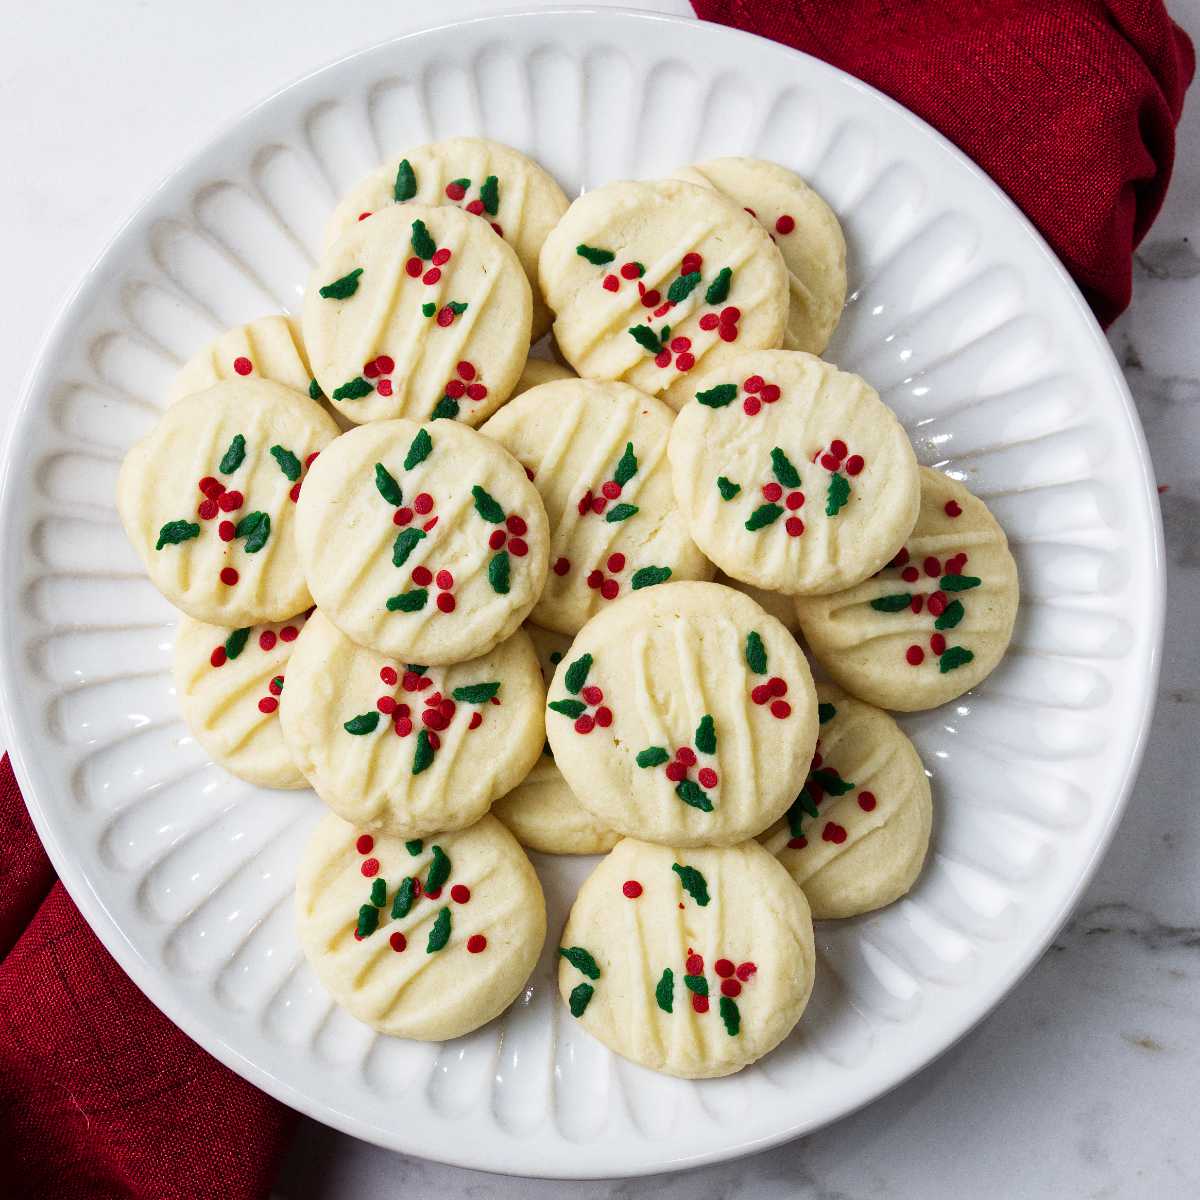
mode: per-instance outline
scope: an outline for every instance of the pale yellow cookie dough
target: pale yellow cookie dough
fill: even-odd
[[[309,462],[338,436],[336,423],[306,396],[267,380],[226,381],[169,406],[153,429],[127,452],[118,478],[117,505],[125,530],[154,584],[172,604],[198,620],[230,628],[282,620],[312,606],[294,539],[295,498],[305,480]]]
[[[759,839],[783,864],[808,898],[814,919],[851,917],[883,907],[908,893],[919,875],[928,850],[932,821],[930,782],[915,747],[889,715],[830,684],[818,684],[820,727],[816,751],[805,787],[788,815]]]
[[[646,588],[606,608],[583,627],[550,684],[546,728],[556,762],[575,794],[603,824],[627,835],[676,846],[729,845],[761,833],[788,809],[804,780],[817,734],[816,698],[809,668],[794,638],[746,595],[712,583],[680,582]]]
[[[454,208],[409,204],[392,206],[350,229],[324,253],[310,278],[303,309],[303,333],[312,368],[321,388],[344,417],[356,423],[399,417],[423,420],[448,416],[475,427],[506,400],[524,367],[528,351],[531,292],[517,255],[481,221]]]
[[[718,570],[714,577],[714,582],[733,588],[746,594],[785,626],[792,634],[799,633],[799,621],[795,610],[794,597],[784,593],[769,591],[733,578]]]
[[[424,425],[398,420],[372,423],[345,434],[314,464],[298,506],[297,545],[314,597],[325,615],[355,641],[403,660],[437,664],[459,662],[484,653],[517,630],[542,592],[547,570],[549,527],[541,499],[522,466],[495,441],[449,420]]]
[[[604,859],[580,889],[561,938],[558,988],[570,1012],[590,1034],[616,1053],[653,1070],[684,1078],[712,1078],[736,1072],[774,1049],[791,1032],[807,1005],[814,979],[815,955],[812,921],[806,899],[777,861],[754,840],[724,848],[676,848],[625,839]]]
[[[529,358],[509,398],[514,399],[528,390],[546,383],[574,378],[573,372],[558,363],[543,359]]]
[[[527,275],[534,299],[531,339],[536,341],[548,331],[552,316],[540,298],[537,277],[539,250],[550,230],[568,207],[567,198],[554,178],[531,158],[506,145],[481,138],[457,137],[411,149],[402,156],[380,166],[356,184],[339,203],[325,232],[328,246],[361,221],[370,222],[378,212],[400,202],[410,201],[425,205],[458,205],[487,223],[513,247]]]
[[[481,432],[495,439],[529,470],[549,516],[551,532],[550,569],[545,589],[532,613],[533,622],[565,634],[575,634],[592,615],[620,596],[627,595],[646,570],[667,571],[670,579],[708,579],[713,568],[689,536],[686,523],[676,507],[666,452],[675,414],[661,401],[624,384],[608,381],[570,379],[544,384],[512,402],[486,423]]]
[[[913,531],[890,564],[860,584],[832,595],[796,597],[797,612],[807,644],[833,680],[862,700],[896,711],[914,711],[943,705],[977,685],[999,664],[1011,639],[1019,602],[1018,572],[1003,529],[983,503],[958,482],[935,470],[920,468],[920,514]]]
[[[531,863],[508,831],[490,815],[464,830],[408,843],[399,836],[364,833],[331,813],[316,826],[303,854],[295,887],[299,938],[304,954],[334,1001],[358,1020],[386,1035],[439,1042],[466,1034],[498,1016],[518,996],[538,958],[546,933],[545,905],[540,885]]]
[[[770,234],[781,251],[788,272],[790,303],[783,348],[821,354],[840,319],[846,296],[846,244],[840,225],[831,208],[799,175],[778,164],[755,158],[731,157],[706,161],[676,170],[673,177],[692,183],[711,186],[751,213]]]
[[[175,688],[184,719],[199,743],[218,763],[240,778],[263,787],[304,788],[308,784],[285,745],[277,713],[291,651],[306,618],[301,614],[286,621],[231,630],[180,617],[172,659]]]
[[[726,573],[760,588],[794,594],[825,594],[861,581],[883,566],[898,550],[916,522],[920,492],[915,455],[903,427],[866,382],[811,355],[786,351],[763,351],[742,356],[695,381],[693,398],[680,412],[671,433],[669,451],[676,499],[698,546]]]
[[[590,191],[574,202],[543,244],[539,263],[542,292],[555,314],[554,335],[561,352],[580,377],[621,380],[663,399],[677,410],[693,395],[692,377],[711,370],[742,352],[781,345],[788,314],[787,270],[778,249],[757,221],[711,188],[670,180],[650,182],[617,182]]]
[[[548,853],[571,854],[592,854],[605,852],[615,844],[619,835],[601,826],[587,809],[579,803],[555,764],[547,741],[542,753],[528,775],[511,791],[494,804],[492,811],[526,847]],[[544,681],[548,682],[570,646],[571,638],[527,624],[526,629],[537,652]]]

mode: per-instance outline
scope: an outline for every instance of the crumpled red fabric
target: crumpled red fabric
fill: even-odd
[[[38,1200],[249,1200],[268,1194],[295,1122],[293,1113],[217,1062],[167,1019],[128,978],[96,938],[55,876],[31,823],[6,754],[0,764],[0,1195]]]
[[[1193,45],[1158,0],[692,0],[698,17],[767,36],[832,64],[883,91],[931,124],[973,158],[1014,200],[1043,234],[1080,286],[1101,323],[1108,325],[1131,301],[1132,254],[1161,208],[1174,160],[1176,126],[1195,65]]]

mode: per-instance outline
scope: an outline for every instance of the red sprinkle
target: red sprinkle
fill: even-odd
[[[726,958],[720,958],[714,964],[714,970],[717,975],[723,979],[733,976],[735,969],[735,964],[730,960]]]
[[[527,524],[521,516],[513,514],[507,517],[505,524],[507,530],[513,534],[518,536],[523,535],[527,532]]]
[[[616,275],[608,274],[603,278],[603,287],[611,292],[615,292],[619,290],[620,282]]]
[[[731,342],[737,340],[738,332],[736,326],[731,324],[721,324],[718,329],[719,338],[726,342]],[[707,998],[693,996],[693,1001],[703,999],[707,1010]]]
[[[781,394],[779,387],[773,384],[767,384],[762,388],[761,397],[764,402],[769,404],[777,401]]]
[[[413,510],[405,505],[396,510],[393,516],[393,521],[395,525],[402,526],[409,524],[413,519]]]
[[[691,252],[684,256],[680,265],[680,273],[685,275],[700,271],[702,264],[702,257],[699,253]]]
[[[396,670],[390,666],[384,666],[380,671],[380,678],[382,682],[389,686],[394,686],[398,680],[398,674]]]
[[[601,488],[602,494],[610,500],[614,500],[620,497],[622,490],[621,486],[614,481],[610,480],[604,483]]]
[[[377,699],[376,706],[379,711],[386,715],[391,715],[397,710],[397,702],[394,697],[388,696],[382,696]]]
[[[229,542],[233,541],[236,535],[236,528],[233,522],[229,521],[221,521],[218,527],[218,534],[221,540],[225,542]]]
[[[259,711],[268,715],[274,713],[278,707],[278,700],[272,696],[268,696],[259,700],[258,705]]]
[[[602,572],[598,570],[593,570],[588,575],[586,581],[588,587],[594,590],[598,589],[602,586],[604,579]]]
[[[356,842],[356,850],[363,855],[367,854],[374,848],[374,839],[372,835],[364,834],[359,836]]]
[[[467,389],[465,383],[461,380],[453,379],[447,382],[443,390],[445,395],[452,399],[458,399],[465,395]]]
[[[932,593],[928,598],[927,604],[929,613],[936,617],[941,616],[944,612],[948,605],[948,600],[944,592],[939,590]]]
[[[689,747],[684,746],[677,749],[675,757],[678,761],[689,767],[695,765],[697,761],[697,757],[694,751]]]
[[[740,309],[735,306],[728,306],[721,310],[719,316],[721,324],[727,324],[736,323],[741,317]]]
[[[728,997],[736,997],[741,993],[742,987],[741,983],[737,980],[732,978],[726,978],[721,985],[721,994]]]
[[[432,256],[432,263],[437,266],[441,266],[448,262],[452,256],[451,251],[445,248],[439,248]]]
[[[222,494],[218,500],[218,505],[221,510],[227,512],[234,512],[244,504],[244,496],[240,491],[232,490]]]
[[[650,289],[642,293],[641,298],[641,302],[644,307],[652,308],[658,305],[661,300],[661,293],[656,289]]]
[[[422,492],[417,495],[413,502],[413,508],[416,513],[422,515],[426,515],[432,510],[434,503],[432,496],[428,493]]]
[[[687,776],[687,768],[682,762],[673,762],[666,765],[665,772],[667,778],[673,782],[682,782]]]
[[[790,838],[787,844],[787,848],[792,849],[800,849],[807,846],[807,841],[806,837],[801,836]]]
[[[962,514],[962,509],[960,504],[955,499],[950,499],[944,506],[944,511],[947,516],[951,518],[956,518]]]
[[[847,833],[845,828],[834,822],[827,822],[822,831],[822,839],[837,844],[841,844],[846,841]]]
[[[222,494],[225,490],[224,485],[214,477],[206,476],[199,481],[198,487],[202,494],[209,498],[214,500]]]
[[[715,313],[706,313],[699,319],[699,328],[707,332],[718,327],[719,319]]]
[[[467,211],[475,215],[482,215],[484,211],[484,206],[482,200],[476,199],[470,202],[465,206]]]
[[[743,400],[743,409],[746,414],[752,416],[757,414],[761,409],[761,402],[757,397],[749,396]]]
[[[701,1014],[706,1013],[709,1009],[709,1001],[708,997],[695,994],[691,994],[691,1000],[694,1011]]]
[[[566,575],[570,570],[570,561],[565,557],[559,557],[554,563],[552,568],[555,574],[561,577]]]
[[[923,568],[927,576],[932,577],[937,577],[941,573],[939,560],[936,557],[930,556],[925,558],[923,564]]]
[[[919,666],[924,661],[925,653],[923,649],[917,645],[911,645],[906,652],[906,661],[913,666]]]
[[[781,677],[771,677],[768,681],[767,686],[772,696],[781,697],[787,694],[788,686],[785,680]]]
[[[479,727],[482,723],[482,713],[478,712],[473,713],[468,726],[468,730],[473,730]]]
[[[408,259],[405,266],[406,272],[410,277],[418,277],[424,269],[422,261],[419,258],[413,257]]]
[[[371,878],[378,874],[380,867],[380,861],[376,858],[368,858],[361,864],[360,869],[361,873],[364,877]]]
[[[936,633],[931,636],[930,643],[930,647],[933,653],[940,655],[945,651],[947,643],[945,637],[940,633]]]
[[[848,452],[848,448],[842,439],[834,439],[829,446],[829,452],[839,460],[844,459]]]
[[[445,190],[447,197],[455,201],[461,200],[465,195],[465,189],[462,184],[456,182],[452,182],[446,185]]]
[[[234,369],[239,376],[248,376],[253,371],[253,364],[249,358],[242,356],[235,359],[233,365]]]
[[[396,931],[391,934],[389,938],[389,946],[397,953],[402,952],[406,949],[407,943],[405,935],[401,931]]]
[[[611,726],[613,718],[613,714],[609,708],[605,706],[599,706],[594,715],[597,726],[604,728]]]
[[[924,606],[924,596],[920,594],[912,596],[910,603],[910,608],[913,613],[920,613]]]
[[[854,455],[846,460],[845,469],[848,476],[857,476],[862,470],[865,464],[861,455]]]
[[[226,567],[221,570],[219,577],[221,582],[228,586],[236,585],[239,579],[239,575],[236,569],[230,567]]]
[[[718,782],[718,777],[716,771],[707,767],[700,770],[698,774],[698,781],[702,787],[711,789],[717,786]]]
[[[782,488],[780,484],[776,482],[772,482],[763,486],[762,493],[765,499],[770,502],[775,502],[782,498]]]
[[[619,584],[617,580],[609,579],[603,582],[600,588],[601,595],[604,599],[609,600],[615,599],[619,592]]]
[[[528,545],[523,539],[516,537],[509,538],[508,548],[515,557],[524,557],[528,552]]]
[[[785,529],[789,536],[796,537],[803,535],[805,528],[803,522],[798,518],[792,517],[785,520]]]
[[[840,465],[840,460],[831,453],[824,453],[820,459],[820,464],[827,469],[831,471],[836,471]]]
[[[751,694],[752,701],[757,705],[762,705],[767,703],[771,698],[771,691],[767,684],[759,685],[752,689]]]
[[[487,946],[487,940],[485,936],[480,934],[473,934],[468,940],[466,945],[469,953],[476,954],[483,952]]]
[[[672,361],[672,356],[670,350],[661,350],[655,357],[655,364],[660,368],[666,368],[670,366]]]
[[[737,978],[744,982],[748,980],[752,975],[756,973],[757,968],[755,963],[751,961],[741,963],[737,968],[736,973]]]
[[[449,327],[453,322],[455,318],[455,311],[447,305],[440,309],[436,318],[436,322],[439,327]]]
[[[205,499],[198,505],[197,514],[204,520],[210,520],[216,516],[218,511],[218,502],[212,499]]]
[[[456,884],[451,889],[450,895],[452,900],[457,903],[462,904],[468,903],[471,897],[471,892],[467,886],[460,884]]]
[[[421,587],[427,586],[432,580],[432,573],[424,565],[419,565],[413,569],[410,576],[413,582]]]
[[[782,700],[776,700],[771,704],[770,709],[772,715],[777,719],[785,719],[790,716],[791,710],[790,704]]]
[[[789,215],[785,214],[780,216],[775,223],[776,232],[782,235],[790,234],[795,229],[795,220]]]
[[[210,665],[214,668],[219,668],[225,664],[227,660],[227,653],[223,645],[219,645],[213,650],[210,656]]]
[[[504,546],[507,536],[503,530],[497,529],[489,535],[489,549],[497,550]]]
[[[919,570],[914,566],[908,566],[903,569],[901,573],[901,578],[907,582],[914,582],[918,580],[920,576]]]
[[[595,719],[590,715],[585,713],[576,719],[574,726],[575,731],[580,734],[589,734],[593,729],[595,725]]]
[[[411,718],[398,718],[395,723],[395,731],[398,737],[405,737],[412,733],[413,725]]]
[[[370,212],[363,212],[359,214],[357,219],[361,222],[373,214]]]
[[[787,509],[793,511],[797,510],[803,506],[805,502],[805,497],[803,493],[798,491],[794,491],[789,493],[785,502]]]
[[[872,811],[876,806],[876,798],[872,792],[868,791],[862,791],[857,797],[860,808],[864,811]]]
[[[614,573],[618,573],[622,571],[627,563],[624,554],[617,552],[610,555],[606,563],[607,569]]]
[[[762,376],[758,375],[752,375],[745,380],[742,385],[745,392],[753,394],[759,392],[763,389],[765,382]],[[729,960],[720,960],[724,962]]]
[[[604,694],[601,688],[594,686],[587,686],[582,689],[581,695],[586,702],[590,705],[598,705],[604,698]]]
[[[693,975],[698,975],[703,973],[704,969],[704,964],[703,957],[694,953],[689,953],[685,961],[685,965],[687,973]]]
[[[282,641],[287,642],[293,641],[297,638],[299,631],[297,627],[288,624],[279,631],[279,636]]]
[[[626,880],[622,887],[622,891],[625,897],[632,899],[637,899],[643,894],[643,886],[637,880]]]
[[[452,589],[454,585],[454,577],[450,571],[443,569],[437,572],[435,579],[436,585],[440,590],[447,591]]]

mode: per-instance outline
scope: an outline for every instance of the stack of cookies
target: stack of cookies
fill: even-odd
[[[1002,529],[959,481],[919,466],[905,431],[868,382],[821,359],[846,299],[845,246],[834,213],[796,174],[769,162],[730,158],[684,168],[667,181],[610,183],[570,203],[551,175],[521,153],[489,141],[461,137],[408,151],[355,186],[336,210],[298,322],[280,314],[229,331],[182,368],[159,424],[127,454],[118,483],[121,518],[155,585],[182,613],[174,660],[180,706],[198,741],[235,775],[268,788],[313,788],[328,808],[298,868],[298,936],[323,985],[355,1017],[388,1035],[439,1040],[466,1034],[499,1014],[525,986],[547,934],[542,887],[523,847],[547,854],[606,854],[580,890],[559,942],[559,985],[570,1016],[618,1054],[685,1078],[730,1074],[772,1050],[801,1018],[816,971],[812,920],[854,917],[897,900],[918,878],[931,837],[931,787],[915,748],[886,711],[942,705],[980,682],[1004,655],[1017,611],[1017,573]],[[815,683],[798,634],[828,682]]]

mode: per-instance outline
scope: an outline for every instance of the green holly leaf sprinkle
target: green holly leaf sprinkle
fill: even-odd
[[[710,896],[705,878],[700,871],[692,867],[676,863],[671,868],[679,877],[682,885],[692,899],[701,907],[707,906],[710,900]]]
[[[826,506],[825,512],[828,517],[835,517],[847,503],[850,495],[850,486],[848,480],[836,470],[832,475],[827,489]]]
[[[469,306],[468,302],[463,302],[454,300],[450,300],[447,305],[456,315],[460,315],[466,311]]]
[[[578,1018],[582,1016],[595,992],[593,986],[587,983],[580,983],[571,991],[568,1002],[570,1011],[573,1017]]]
[[[432,439],[426,430],[421,429],[414,437],[407,452],[404,462],[404,470],[409,471],[429,457],[433,447]]]
[[[694,744],[700,752],[711,755],[716,753],[717,739],[713,717],[706,713],[701,719],[695,733]]]
[[[716,305],[723,304],[728,296],[732,273],[731,267],[723,267],[710,283],[706,291],[705,300],[710,305]]]
[[[845,794],[855,786],[853,782],[844,780],[836,770],[829,768],[821,768],[811,772],[809,777],[811,781],[819,785],[827,794],[837,797]]]
[[[505,516],[504,510],[496,500],[481,486],[477,484],[472,487],[472,494],[474,498],[474,507],[479,516],[486,521],[495,524],[503,523]]]
[[[488,566],[488,576],[489,582],[495,592],[502,595],[509,593],[510,583],[510,559],[507,551],[502,550],[491,559]]]
[[[393,197],[396,203],[404,202],[413,198],[417,191],[417,183],[414,170],[406,157],[400,161],[393,187]]]
[[[656,767],[670,761],[670,754],[664,747],[651,746],[644,749],[638,753],[635,760],[638,767],[643,769]]]
[[[709,989],[706,977],[702,975],[685,974],[684,979],[685,988],[697,995],[705,997],[709,996]]]
[[[631,581],[631,587],[634,591],[666,582],[671,576],[672,572],[670,567],[648,566],[639,569],[632,574]]]
[[[771,451],[772,470],[778,481],[784,488],[798,488],[801,484],[801,478],[799,473],[784,451],[779,447],[774,447]]]
[[[434,844],[431,848],[432,860],[429,868],[424,886],[424,890],[426,894],[440,889],[450,876],[452,866],[450,858],[439,845]]]
[[[414,754],[411,772],[413,776],[421,774],[432,764],[435,752],[426,729],[421,729],[418,734]]]
[[[945,575],[941,577],[939,585],[942,590],[955,592],[969,590],[980,586],[982,582],[981,578],[962,575]]]
[[[421,305],[422,315],[427,318],[433,317],[437,310],[437,305],[433,302],[426,302]]]
[[[301,461],[291,452],[280,445],[276,444],[270,448],[270,453],[276,460],[281,470],[289,481],[294,482],[299,479],[302,469]]]
[[[371,904],[365,904],[360,907],[355,931],[358,938],[362,939],[374,933],[378,927],[379,917],[379,910]]]
[[[593,656],[589,653],[585,653],[569,665],[564,677],[564,685],[569,693],[576,696],[584,685],[593,663]]]
[[[224,645],[227,658],[231,660],[235,659],[242,653],[251,632],[250,626],[233,630],[226,639]]]
[[[768,667],[768,658],[764,643],[758,631],[751,631],[747,636],[745,648],[745,657],[747,665],[754,674],[766,674]]]
[[[655,998],[657,1006],[663,1011],[669,1014],[673,1013],[673,1001],[674,975],[671,968],[665,968],[655,988]]]
[[[684,803],[701,811],[708,812],[713,811],[713,805],[706,793],[693,781],[685,778],[676,785],[675,792]]]
[[[481,704],[486,703],[496,696],[500,688],[500,681],[494,681],[456,687],[453,691],[451,696],[455,701],[474,704]]]
[[[411,240],[411,246],[414,254],[424,260],[431,259],[436,251],[437,247],[424,222],[418,219],[412,222],[411,229],[412,233]]]
[[[582,244],[576,246],[576,253],[593,265],[598,266],[606,265],[614,260],[615,254],[611,251]]]
[[[220,461],[219,470],[226,475],[238,470],[245,458],[245,437],[239,433],[234,435],[228,448]]]
[[[374,732],[378,726],[380,718],[379,712],[374,710],[356,716],[345,722],[343,728],[352,735],[361,736]]]
[[[833,703],[821,702],[818,706],[818,712],[819,724],[826,724],[836,716],[837,710]]]
[[[680,276],[673,281],[668,289],[667,298],[670,302],[677,304],[686,299],[700,282],[701,278],[700,271]]]
[[[715,409],[727,406],[736,398],[739,389],[735,383],[719,384],[708,390],[696,393],[695,399],[701,404]]]
[[[451,397],[443,395],[434,407],[430,415],[430,420],[447,419],[453,419],[457,417],[460,411],[460,405]]]
[[[497,176],[489,175],[480,187],[479,195],[484,205],[485,211],[492,216],[497,215],[499,203],[499,184]]]
[[[820,817],[819,810],[806,785],[798,795],[794,807],[814,818]]]
[[[394,897],[390,917],[398,919],[407,916],[411,909],[415,899],[415,884],[413,878],[405,876]]]
[[[370,894],[370,901],[373,906],[378,907],[382,907],[386,900],[386,883],[383,878],[377,877],[372,882]]]
[[[735,1001],[727,996],[721,996],[719,1003],[719,1012],[727,1033],[731,1036],[737,1036],[740,1031],[740,1013]]]
[[[335,389],[331,398],[336,401],[359,399],[369,395],[374,389],[373,385],[363,377],[359,376],[352,379]]]
[[[164,524],[160,529],[155,549],[160,551],[167,545],[176,545],[199,536],[200,530],[200,525],[186,520],[174,520]]]
[[[802,806],[799,797],[789,809],[786,815],[790,834],[793,838],[803,836],[802,821]],[[801,795],[806,794],[802,791]]]
[[[557,953],[588,978],[594,980],[600,978],[601,971],[592,954],[582,947],[560,947]]]
[[[235,530],[235,537],[246,539],[244,548],[247,553],[253,554],[259,552],[266,544],[269,538],[271,530],[271,523],[269,514],[259,511],[249,513],[237,523]]]
[[[426,605],[428,597],[427,589],[419,588],[398,594],[387,599],[385,606],[388,611],[395,612],[414,612],[422,610]]]
[[[622,455],[617,464],[613,474],[613,479],[618,485],[623,487],[638,471],[638,460],[634,452],[632,442],[628,442]]]
[[[662,350],[663,346],[658,334],[648,326],[639,324],[627,330],[639,345],[649,353],[656,355]]]
[[[947,630],[955,628],[962,620],[965,615],[965,608],[959,600],[953,600],[935,621],[935,630]]]
[[[870,601],[870,607],[877,611],[891,613],[902,611],[910,607],[912,598],[910,593],[897,593],[879,597]]]
[[[635,515],[639,510],[638,506],[628,503],[621,503],[614,506],[607,511],[605,518],[606,522],[611,523],[617,523],[625,521]]]
[[[403,504],[403,495],[401,486],[382,463],[376,463],[374,468],[375,474],[375,486],[382,497],[388,504],[398,507]]]
[[[312,377],[309,384],[308,391],[309,397],[315,401],[319,401],[324,398],[324,394],[317,380]]]
[[[550,702],[547,706],[552,710],[573,720],[582,715],[586,710],[586,705],[581,701],[564,699]]]
[[[451,181],[451,185],[459,187],[464,191],[468,190],[471,185],[471,180],[466,177],[461,177]]]
[[[359,286],[359,279],[363,272],[363,268],[356,268],[347,274],[319,288],[319,295],[323,298],[340,300],[348,298],[355,294]]]
[[[756,531],[773,523],[783,514],[783,508],[778,505],[769,503],[758,506],[746,521],[744,527],[750,532]]]
[[[943,674],[960,667],[970,662],[975,658],[973,652],[961,646],[955,646],[947,649],[939,658],[939,670]]]
[[[395,538],[392,557],[394,566],[399,567],[403,566],[419,542],[426,538],[426,533],[420,529],[409,527],[400,531]]]
[[[724,501],[731,501],[741,490],[741,485],[733,482],[724,476],[719,476],[717,480],[717,486],[721,496]]]
[[[448,907],[443,907],[439,911],[427,939],[426,953],[430,954],[442,950],[448,943],[451,933],[451,915]]]
[[[413,839],[405,842],[405,849],[411,856],[415,857],[419,855],[423,849],[423,840],[419,839]]]

